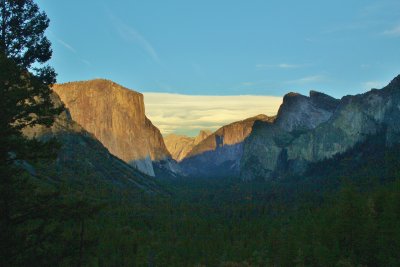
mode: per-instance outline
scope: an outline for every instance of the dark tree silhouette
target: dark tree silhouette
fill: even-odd
[[[50,142],[42,142],[38,140],[25,138],[22,132],[24,128],[39,125],[51,126],[56,116],[62,111],[63,107],[54,107],[51,99],[52,93],[50,85],[54,84],[56,75],[54,69],[45,64],[51,57],[52,53],[49,40],[43,35],[49,24],[49,20],[44,12],[40,11],[37,5],[31,0],[0,0],[0,215],[0,266],[15,266],[22,265],[23,260],[33,261],[28,255],[38,255],[37,251],[33,253],[32,248],[41,248],[38,244],[42,243],[49,235],[43,234],[51,219],[49,215],[51,203],[57,199],[56,194],[38,193],[36,186],[29,182],[29,178],[17,165],[25,160],[33,160],[43,157],[53,157],[58,146],[54,140]],[[32,266],[36,266],[41,263],[32,261]]]
[[[27,157],[26,152],[32,150],[28,145],[35,145],[38,149],[36,139],[29,142],[21,135],[22,128],[33,126],[38,124],[51,126],[56,115],[60,113],[63,107],[55,108],[51,100],[51,90],[49,86],[55,83],[56,77],[54,69],[44,64],[51,58],[52,52],[49,41],[44,34],[49,24],[49,20],[44,12],[40,11],[37,5],[31,0],[1,0],[0,9],[0,62],[1,66],[0,83],[0,94],[2,101],[0,101],[0,136],[1,140],[0,147],[0,164],[11,164],[16,159]]]

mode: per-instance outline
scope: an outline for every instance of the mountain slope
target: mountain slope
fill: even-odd
[[[201,130],[197,136],[195,137],[190,137],[182,135],[171,134],[167,135],[164,139],[165,144],[168,150],[171,154],[172,158],[179,162],[180,161],[182,160],[190,153],[194,146],[198,144],[210,135],[211,133],[212,132],[208,131]]]
[[[353,96],[347,96],[343,97],[340,104],[331,119],[316,129],[301,136],[292,143],[288,148],[288,161],[301,162],[313,162],[332,157],[334,155],[345,151],[352,147],[357,143],[364,141],[367,136],[385,130],[386,139],[388,144],[399,143],[400,124],[399,126],[400,112],[400,76],[398,76],[387,86],[380,90],[375,89],[365,93]]]
[[[189,176],[205,177],[238,176],[239,166],[243,148],[242,144],[244,140],[251,132],[253,124],[257,121],[273,121],[274,117],[269,117],[265,115],[259,115],[245,120],[232,123],[222,127],[195,146],[191,151],[179,164],[185,174]]]
[[[145,175],[111,154],[95,137],[72,120],[68,110],[65,110],[55,121],[52,127],[37,126],[24,129],[24,134],[30,138],[34,137],[44,140],[54,137],[60,142],[61,146],[56,160],[41,162],[32,166],[26,163],[25,164],[26,169],[34,176],[38,175],[46,178],[50,182],[71,184],[81,190],[85,185],[95,191],[97,196],[104,195],[104,192],[110,192],[114,190],[128,190],[133,197],[136,193],[144,192],[153,193],[162,192],[162,189],[149,177]],[[57,95],[53,94],[53,102],[60,106],[61,102]]]
[[[112,154],[125,161],[144,173],[154,177],[154,171],[152,161],[159,161],[169,159],[170,155],[166,148],[160,132],[145,115],[145,109],[143,99],[143,95],[134,91],[130,90],[108,80],[97,79],[89,81],[77,82],[55,85],[53,89],[60,97],[70,111],[73,119],[89,132],[93,134]]]
[[[388,145],[400,141],[400,127],[398,123],[400,116],[400,75],[387,86],[380,90],[374,89],[366,93],[353,96],[345,96],[339,101],[331,101],[325,96],[316,101],[332,115],[327,116],[323,113],[316,117],[321,119],[315,124],[308,122],[305,116],[303,125],[311,127],[303,129],[299,127],[291,127],[292,118],[296,113],[289,114],[283,110],[280,114],[285,114],[289,123],[279,124],[259,124],[255,126],[253,132],[245,142],[244,155],[241,164],[241,176],[243,180],[280,178],[284,173],[302,173],[311,162],[317,162],[346,151],[358,143],[364,141],[367,136],[381,132],[385,132]],[[278,114],[277,122],[281,121]]]

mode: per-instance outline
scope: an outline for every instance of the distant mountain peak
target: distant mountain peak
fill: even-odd
[[[295,92],[290,92],[285,95],[285,96],[290,97],[303,96],[302,94]]]
[[[308,98],[286,96],[280,108],[275,125],[280,127],[271,127],[256,123],[252,133],[244,144],[244,150],[241,165],[241,173],[242,179],[267,178],[277,178],[288,171],[300,174],[306,169],[309,163],[323,160],[342,153],[358,144],[362,144],[368,136],[376,135],[383,136],[383,140],[389,145],[400,142],[400,128],[398,123],[400,116],[399,108],[400,104],[400,75],[392,80],[384,89],[374,89],[361,94],[345,96],[340,100],[312,90]]]
[[[164,137],[165,144],[167,148],[171,155],[175,160],[180,161],[185,158],[187,154],[191,152],[192,148],[201,142],[209,136],[209,135],[213,133],[209,130],[200,130],[198,135],[195,137],[189,137],[185,135],[170,134]]]
[[[283,98],[283,102],[287,101],[291,101],[293,99],[301,98],[305,98],[307,97],[299,93],[295,92],[290,92],[286,94],[285,94]]]
[[[198,136],[205,134],[209,135],[210,134],[213,132],[210,130],[200,130]]]
[[[321,92],[311,90],[309,94],[310,98],[315,106],[317,106],[317,107],[329,110],[334,111],[338,105],[340,101],[340,100]]]
[[[400,74],[393,79],[392,80],[385,88],[397,89],[398,87],[400,90]]]
[[[305,96],[298,93],[289,93],[284,96],[282,104],[279,109],[276,121],[278,125],[288,131],[308,129],[314,128],[321,123],[329,119],[340,102],[339,100],[320,92],[314,91],[310,91],[309,96]]]
[[[321,92],[313,90],[310,90],[309,95],[310,98],[314,98],[325,97],[329,98],[334,99],[333,97]]]

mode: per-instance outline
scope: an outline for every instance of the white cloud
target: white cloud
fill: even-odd
[[[86,64],[87,66],[91,66],[91,62],[85,59],[80,59],[82,63]]]
[[[304,84],[320,82],[326,80],[326,77],[323,75],[315,75],[311,76],[308,76],[300,78],[300,79],[288,81],[285,83],[294,84]]]
[[[238,96],[210,96],[186,95],[163,93],[144,93],[144,98],[146,109],[146,114],[149,118],[160,130],[163,134],[174,133],[182,133],[190,135],[195,135],[199,130],[204,129],[215,130],[224,125],[260,114],[272,115],[276,115],[279,107],[282,102],[282,97],[248,95]]]
[[[141,47],[147,54],[150,57],[156,62],[159,63],[160,61],[157,53],[152,44],[138,31],[135,28],[131,26],[126,24],[118,18],[110,14],[111,15],[109,15],[112,21],[115,28],[120,36],[125,40],[129,42],[135,43]]]
[[[57,37],[57,41],[66,48],[72,52],[76,54],[77,52],[75,48],[74,48],[69,44],[63,40],[58,38]]]
[[[277,66],[280,68],[286,69],[295,68],[299,68],[300,66],[301,65],[290,64],[284,63],[282,63]]]
[[[304,66],[305,65],[291,64],[285,63],[282,63],[278,64],[257,64],[256,67],[257,68],[259,69],[272,68],[289,69],[300,68]]]
[[[400,36],[400,25],[397,25],[397,26],[391,29],[387,30],[386,29],[383,33],[384,35],[393,36]]]
[[[383,87],[387,84],[385,82],[379,81],[369,81],[362,83],[363,88],[368,90],[374,88],[378,89]]]
[[[57,36],[54,32],[50,31],[50,34],[54,36],[55,40],[65,48],[77,56],[81,62],[88,66],[91,66],[91,63],[87,60],[83,58],[79,57],[79,54],[75,48],[71,45],[62,39]]]

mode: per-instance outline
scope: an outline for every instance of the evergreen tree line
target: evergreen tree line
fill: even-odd
[[[24,167],[28,162],[32,164],[39,161],[49,161],[54,160],[61,145],[54,139],[45,141],[34,138],[28,139],[23,134],[24,129],[37,126],[51,127],[56,117],[63,111],[63,107],[55,107],[51,100],[52,94],[50,86],[56,82],[56,74],[53,68],[46,64],[52,54],[51,45],[44,33],[49,24],[49,19],[32,0],[0,0],[0,146],[0,266],[56,266],[61,262],[68,262],[70,266],[84,266],[85,232],[86,219],[97,212],[99,205],[91,204],[76,192],[65,191],[45,184],[40,177],[33,177],[27,173]]]

